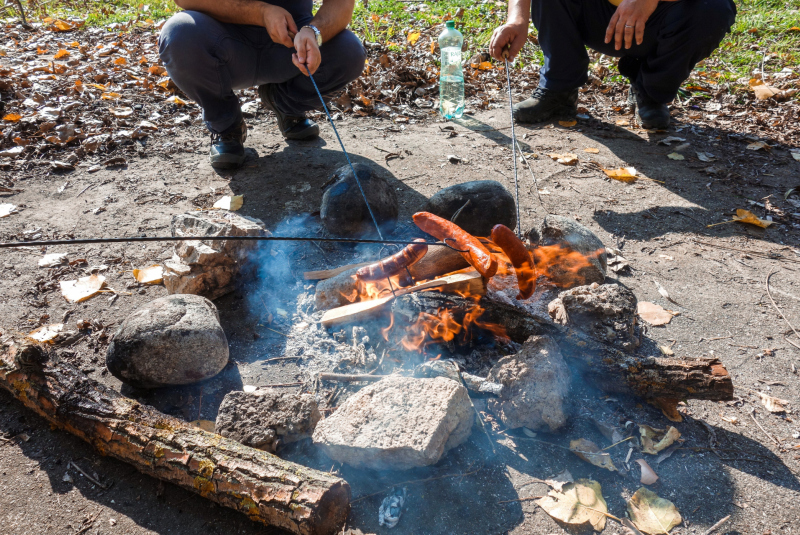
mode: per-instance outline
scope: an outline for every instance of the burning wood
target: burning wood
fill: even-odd
[[[199,494],[208,499],[246,514],[252,520],[302,535],[331,535],[339,532],[349,512],[350,487],[345,480],[279,458],[195,427],[124,396],[98,383],[71,366],[63,363],[19,366],[20,346],[13,346],[0,355],[0,386],[55,426],[65,430],[94,445],[99,451],[133,465],[137,470]]]

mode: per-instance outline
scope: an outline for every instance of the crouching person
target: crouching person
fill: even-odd
[[[586,82],[589,60],[585,46],[604,54],[619,57],[619,72],[631,81],[629,100],[636,108],[638,118],[644,128],[667,128],[670,118],[667,104],[675,98],[681,84],[687,79],[695,65],[713,52],[734,23],[736,8],[732,0],[510,0],[507,23],[495,30],[490,43],[490,54],[501,62],[504,54],[512,58],[520,51],[527,37],[529,18],[533,21],[544,56],[544,64],[541,68],[539,85],[530,98],[514,106],[516,120],[528,123],[544,121],[553,118],[573,118],[577,111],[578,88]]]
[[[202,107],[204,121],[211,134],[210,164],[216,169],[231,169],[241,166],[245,158],[244,143],[247,131],[235,90],[256,86],[263,105],[276,115],[279,128],[284,138],[295,140],[313,139],[319,135],[319,125],[304,116],[307,111],[322,107],[308,74],[309,70],[323,95],[327,97],[358,77],[364,68],[366,55],[360,40],[346,28],[352,17],[355,0],[325,0],[316,15],[312,15],[313,0],[273,0],[269,3],[256,0],[174,0],[183,10],[166,21],[159,38],[159,54],[168,74],[179,88]]]

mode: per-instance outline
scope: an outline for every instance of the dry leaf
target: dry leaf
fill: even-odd
[[[554,489],[559,492],[563,492],[563,487],[568,484],[574,483],[573,475],[566,469],[565,470],[549,479],[545,480],[545,483],[552,487]]]
[[[657,142],[657,144],[662,145],[670,146],[672,142],[685,142],[686,140],[687,139],[675,136],[669,136],[667,137],[662,139]]]
[[[630,121],[629,119],[620,119],[616,120],[615,124],[619,126],[625,126],[629,125]]]
[[[4,203],[6,204],[0,204],[0,218],[8,217],[10,214],[16,213],[16,206],[12,204]]]
[[[563,127],[567,127],[567,128],[575,126],[578,122],[575,120],[571,120],[569,121],[558,121],[558,124]]]
[[[800,161],[800,152],[791,152],[791,154],[794,160]]]
[[[584,153],[585,152],[593,154],[597,154],[601,151],[597,148],[588,148],[584,149]]]
[[[704,152],[696,152],[696,154],[699,160],[705,162],[712,162],[716,160],[716,159],[713,154],[708,153]]]
[[[638,172],[635,168],[631,167],[621,168],[612,170],[608,169],[603,169],[604,173],[610,178],[627,183],[635,182]]]
[[[166,102],[178,105],[178,106],[182,106],[186,105],[186,102],[175,95],[173,95],[165,100],[165,102]]]
[[[761,80],[757,78],[752,78],[749,82],[749,86],[754,92],[756,99],[761,100],[767,100],[781,92],[780,89],[767,85]]]
[[[416,44],[419,39],[421,35],[421,32],[417,31],[413,31],[408,34],[407,39],[408,43],[412,46]]]
[[[155,265],[141,269],[133,269],[133,276],[137,282],[144,284],[160,284],[163,279],[163,268],[159,265]]]
[[[67,257],[67,253],[51,253],[47,254],[38,261],[38,267],[47,268],[55,266],[62,264],[66,261]]]
[[[749,150],[757,151],[758,150],[765,149],[769,149],[769,145],[765,142],[761,141],[757,141],[749,144],[745,147]]]
[[[761,392],[757,392],[765,408],[772,413],[781,413],[786,411],[786,406],[789,402],[786,400],[782,400],[778,398],[773,397]]]
[[[58,336],[64,328],[64,324],[52,324],[50,325],[42,326],[29,333],[28,337],[40,343],[52,343]]]
[[[15,158],[21,154],[24,150],[24,146],[20,145],[14,147],[0,151],[0,157],[8,157]]]
[[[684,156],[676,152],[674,152],[667,155],[668,158],[674,160],[684,160],[685,158]]]
[[[101,99],[106,100],[116,100],[122,97],[123,96],[119,93],[113,92],[105,92],[101,94]]]
[[[234,196],[225,196],[220,199],[214,203],[213,207],[218,209],[222,209],[226,210],[235,211],[242,207],[243,203],[243,195],[238,195]]]
[[[653,303],[640,301],[637,305],[637,314],[646,322],[654,326],[658,326],[668,324],[675,314],[671,311],[665,309],[659,305]]]
[[[113,116],[119,118],[123,118],[131,116],[134,112],[133,108],[127,107],[120,107],[116,108],[112,108],[110,111]]]
[[[54,59],[58,60],[69,56],[70,52],[64,49],[61,49],[54,55]]]
[[[597,531],[602,531],[606,523],[607,505],[603,497],[600,484],[593,480],[581,479],[576,482],[567,484],[562,492],[552,491],[546,496],[535,502],[550,516],[562,522],[575,525],[589,523]]]
[[[190,425],[211,433],[215,433],[215,422],[208,420],[196,420],[190,422]]]
[[[636,462],[640,465],[641,469],[641,475],[640,482],[645,485],[650,485],[655,483],[659,479],[657,475],[653,469],[649,465],[645,460],[641,459],[637,459]]]
[[[754,225],[762,228],[766,228],[773,224],[773,222],[760,219],[756,215],[751,212],[747,210],[741,209],[737,209],[737,213],[732,219],[740,222]]]
[[[588,440],[581,438],[570,442],[570,450],[574,452],[580,458],[596,466],[612,471],[617,471],[609,453],[603,451],[594,443]]]
[[[628,513],[635,526],[641,531],[650,535],[657,535],[668,534],[671,529],[682,522],[682,518],[674,504],[668,500],[661,498],[648,489],[642,487],[633,495],[628,503]]]
[[[654,455],[672,445],[681,435],[679,431],[674,427],[670,426],[665,433],[663,429],[657,429],[640,423],[639,427],[642,450],[645,453]]]
[[[84,301],[99,293],[102,288],[105,284],[105,276],[94,274],[90,276],[80,278],[76,281],[60,281],[61,292],[67,301],[75,303]]]
[[[569,166],[574,165],[578,163],[578,159],[577,155],[570,153],[559,154],[557,153],[550,153],[547,155],[558,163]]]
[[[10,113],[3,116],[3,120],[5,121],[12,122],[18,122],[22,117],[22,115],[15,113]]]

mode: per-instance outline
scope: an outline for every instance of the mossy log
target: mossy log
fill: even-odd
[[[244,513],[252,520],[302,535],[327,535],[340,532],[349,512],[350,486],[343,479],[284,460],[272,454],[245,446],[235,441],[202,430],[127,397],[91,379],[69,364],[45,362],[23,363],[18,356],[26,354],[19,349],[26,346],[10,345],[0,353],[0,385],[26,406],[57,427],[67,431],[90,443],[101,453],[129,463],[141,472],[184,488],[222,505]]]

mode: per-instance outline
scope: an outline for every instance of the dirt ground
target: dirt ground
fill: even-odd
[[[672,534],[701,534],[723,517],[732,515],[717,533],[771,535],[800,533],[800,426],[794,413],[800,405],[800,351],[783,338],[789,327],[772,305],[764,282],[769,272],[772,297],[789,322],[800,327],[800,215],[784,198],[785,191],[800,184],[800,164],[785,150],[747,150],[748,138],[722,130],[696,127],[679,116],[669,133],[654,134],[617,126],[615,115],[582,121],[570,129],[556,125],[518,126],[516,133],[530,163],[540,192],[524,165],[519,172],[522,228],[531,228],[547,213],[574,217],[623,254],[632,268],[614,277],[639,297],[680,312],[667,326],[648,328],[647,336],[679,357],[717,356],[732,373],[736,401],[721,403],[691,400],[682,409],[682,447],[660,464],[647,458],[661,478],[651,489],[675,503],[685,521]],[[19,205],[19,212],[0,220],[1,241],[62,237],[167,235],[172,215],[208,206],[224,194],[244,194],[243,214],[262,219],[276,234],[289,229],[322,236],[318,215],[323,186],[332,171],[346,162],[327,123],[318,141],[285,143],[277,132],[273,117],[261,113],[250,121],[248,160],[242,170],[218,175],[207,163],[208,139],[196,123],[175,136],[154,136],[121,147],[128,165],[89,173],[89,160],[70,173],[46,172],[46,166],[12,174],[18,193],[4,193],[3,201]],[[611,514],[624,517],[626,500],[640,487],[637,471],[624,476],[591,466],[563,448],[580,436],[608,446],[591,419],[670,426],[659,410],[636,399],[606,395],[576,381],[569,424],[558,434],[539,433],[535,440],[497,436],[494,455],[480,430],[434,467],[403,472],[365,473],[322,458],[309,443],[300,443],[281,454],[323,470],[336,470],[351,483],[354,501],[345,533],[383,533],[376,516],[380,502],[392,486],[405,481],[430,479],[406,484],[410,499],[395,534],[497,533],[524,534],[589,533],[559,524],[526,498],[548,493],[541,481],[567,469],[575,476],[599,480]],[[142,475],[128,465],[103,456],[73,436],[54,430],[5,392],[0,396],[0,534],[278,533],[183,490]],[[221,375],[199,386],[148,392],[132,391],[107,374],[104,365],[106,343],[96,334],[83,337],[61,353],[92,377],[181,418],[213,420],[224,392],[244,384],[263,385],[308,379],[308,369],[291,361],[261,362],[284,353],[288,331],[301,293],[311,289],[301,272],[360,261],[375,250],[325,243],[288,246],[276,253],[289,267],[289,285],[265,289],[270,299],[257,302],[247,288],[216,301],[231,347],[231,363]],[[449,124],[433,119],[405,125],[374,118],[347,118],[337,123],[352,159],[382,167],[391,178],[401,200],[399,236],[410,229],[410,215],[441,187],[470,180],[493,179],[514,190],[507,109],[498,107]],[[3,335],[28,332],[40,324],[99,320],[111,330],[134,309],[167,292],[163,286],[139,287],[130,271],[171,257],[169,244],[148,244],[49,248],[86,261],[67,268],[37,269],[43,249],[31,248],[0,251],[0,324]],[[59,295],[58,282],[80,276],[97,265],[119,297],[106,293],[72,306]],[[777,222],[765,230],[741,223],[706,226],[727,220],[740,207]],[[634,166],[642,177],[631,185],[608,179],[590,160],[609,168]],[[690,145],[682,162],[667,158],[675,147],[656,144],[667,135],[684,137]],[[789,411],[770,414],[760,402],[757,391],[789,401]],[[547,156],[551,152],[578,154],[578,166],[562,166]],[[72,462],[107,486],[99,488],[70,466]],[[715,154],[715,163],[698,161],[696,151]],[[610,520],[604,533],[623,533],[623,527]],[[660,295],[654,280],[666,289],[675,304]]]

